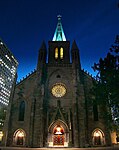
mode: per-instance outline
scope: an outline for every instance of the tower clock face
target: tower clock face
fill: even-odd
[[[66,93],[66,89],[65,85],[61,83],[58,83],[53,86],[51,91],[53,96],[57,97],[58,98],[63,97]]]

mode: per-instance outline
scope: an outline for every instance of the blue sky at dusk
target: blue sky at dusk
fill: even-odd
[[[119,9],[118,5],[119,1],[117,0],[0,0],[0,37],[11,51],[18,61],[19,62],[18,71],[18,80],[25,76],[29,73],[36,68],[38,56],[38,52],[42,42],[44,40],[47,46],[49,40],[52,40],[56,28],[57,22],[57,15],[61,14],[62,18],[62,23],[66,38],[68,40],[72,43],[75,39],[80,51],[80,55],[82,67],[87,70],[92,74],[94,74],[91,68],[92,65],[99,60],[100,57],[104,57],[107,53],[110,47],[114,42],[116,35],[119,34]]]

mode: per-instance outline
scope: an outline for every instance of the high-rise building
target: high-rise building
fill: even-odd
[[[16,76],[16,72],[18,64],[17,60],[15,58],[11,52],[0,38],[0,107],[6,107],[8,106],[11,93],[13,85],[15,81]]]
[[[4,130],[3,142],[8,146],[39,147],[69,147],[106,146],[111,145],[112,141],[111,140],[110,132],[102,115],[102,109],[94,101],[92,104],[92,98],[94,97],[90,91],[93,86],[94,79],[82,69],[80,59],[80,52],[77,45],[75,40],[70,47],[70,41],[67,41],[63,30],[60,16],[58,16],[58,22],[53,38],[53,40],[48,42],[48,50],[44,41],[39,51],[37,67],[35,71],[20,82],[16,85],[15,90],[14,97],[10,99],[11,106],[6,123]]]

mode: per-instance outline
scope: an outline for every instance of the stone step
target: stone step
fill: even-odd
[[[16,147],[0,147],[0,150],[119,150],[119,146],[114,146],[116,147],[103,147],[89,148],[30,148]]]

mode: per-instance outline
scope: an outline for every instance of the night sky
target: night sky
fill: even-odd
[[[71,40],[70,41],[72,45],[73,40],[75,39],[80,50],[80,55],[81,59],[82,67],[89,72],[94,75],[94,73],[91,67],[94,63],[98,61],[100,57],[104,57],[107,53],[111,45],[114,43],[116,35],[119,34],[119,11],[118,0],[0,0],[0,37],[11,51],[18,61],[19,62],[18,71],[18,80],[25,76],[29,73],[36,68],[37,61],[38,57],[38,52],[40,47],[43,40],[48,44],[48,40],[52,40],[56,27],[57,23],[57,15],[61,14],[62,18],[62,23],[65,35],[67,40]]]

